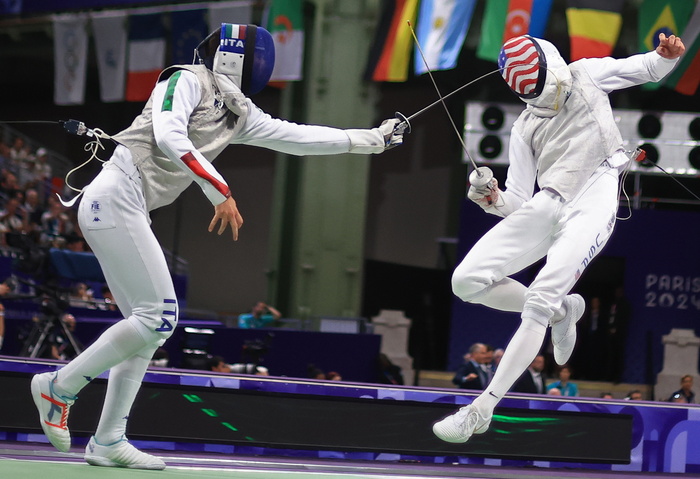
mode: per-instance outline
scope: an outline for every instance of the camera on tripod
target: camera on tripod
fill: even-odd
[[[23,295],[24,298],[36,300],[39,304],[39,315],[23,344],[20,355],[34,358],[46,355],[50,339],[59,337],[77,356],[82,350],[82,346],[71,331],[73,324],[67,325],[62,319],[69,306],[68,296],[69,289],[61,286],[61,281],[105,281],[102,271],[96,258],[92,253],[82,253],[52,248],[45,251],[42,255],[43,259],[38,269],[27,273],[31,274],[36,280],[23,279],[15,275],[14,280],[27,285],[34,294]]]

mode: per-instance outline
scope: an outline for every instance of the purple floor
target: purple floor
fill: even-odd
[[[207,453],[190,453],[167,451],[149,451],[165,460],[171,470],[181,468],[203,470],[241,469],[275,475],[282,473],[309,473],[309,475],[358,475],[374,477],[417,477],[526,479],[531,478],[588,478],[592,479],[659,478],[669,478],[682,476],[677,474],[601,471],[528,467],[486,466],[455,464],[441,464],[393,461],[359,461],[340,459],[292,458],[286,457],[230,455]],[[75,447],[68,453],[59,453],[48,444],[0,441],[0,462],[4,460],[45,461],[72,463],[83,463],[82,457],[83,451],[82,447]],[[682,478],[699,477],[683,473]]]

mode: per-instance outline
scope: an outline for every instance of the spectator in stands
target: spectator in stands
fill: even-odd
[[[0,179],[0,195],[4,197],[5,200],[12,197],[15,197],[18,191],[20,191],[17,180],[17,176],[12,172],[8,171],[3,176],[1,181]]]
[[[150,362],[150,366],[157,367],[167,367],[169,362],[169,353],[163,347],[159,347],[155,352]]]
[[[331,371],[326,374],[325,378],[326,380],[335,381],[342,381],[342,377],[339,372],[333,371]]]
[[[250,313],[245,313],[238,316],[238,326],[241,328],[260,328],[274,325],[274,322],[281,318],[281,313],[273,307],[263,302],[258,302],[253,307]]]
[[[693,384],[693,377],[690,375],[683,375],[680,381],[681,388],[670,396],[668,400],[672,402],[695,404],[695,394],[692,390]]]
[[[66,233],[66,225],[68,221],[68,216],[65,214],[63,205],[54,197],[50,196],[48,201],[49,205],[47,211],[43,214],[41,220],[42,232],[42,245],[50,245],[56,238],[61,237]]]
[[[77,352],[68,335],[62,328],[55,327],[48,339],[50,346],[50,355],[52,359],[65,360],[70,360],[76,357],[83,348],[73,333],[76,331],[76,319],[71,313],[65,313],[60,316],[59,320],[64,324],[78,347]]]
[[[45,211],[42,204],[38,191],[35,189],[31,188],[26,190],[24,204],[22,205],[27,214],[28,223],[27,226],[27,232],[34,241],[38,243],[41,233],[41,217]]]
[[[215,355],[209,358],[207,364],[208,369],[213,372],[243,374],[262,375],[266,376],[269,375],[269,370],[265,367],[250,363],[240,363],[228,364],[222,356]]]
[[[545,358],[543,354],[538,354],[527,369],[516,382],[513,386],[510,391],[515,392],[534,394],[546,394],[545,377],[543,372],[545,367]]]
[[[471,359],[458,368],[453,378],[452,382],[461,389],[484,390],[491,380],[493,376],[493,371],[491,366],[493,355],[493,348],[483,343],[474,343],[470,348],[468,354]]]
[[[504,349],[502,348],[498,348],[494,350],[493,355],[492,368],[494,372],[497,368],[499,364],[504,353]]]
[[[7,244],[5,240],[7,234],[22,234],[27,230],[28,218],[27,212],[20,208],[20,201],[13,197],[7,200],[4,209],[0,211],[0,232],[3,236],[2,243]]]
[[[570,382],[570,378],[572,373],[570,367],[566,364],[561,366],[560,366],[557,373],[558,381],[554,382],[547,386],[547,390],[558,388],[562,396],[577,397],[579,394],[577,384]]]
[[[101,288],[101,293],[104,300],[104,304],[106,308],[111,311],[116,311],[118,308],[116,301],[112,293],[106,284]]]
[[[10,159],[10,150],[9,146],[4,143],[4,142],[0,140],[0,175],[4,176],[7,173]]]
[[[313,364],[309,364],[307,367],[308,373],[308,377],[311,379],[325,379],[326,377],[324,371],[319,368],[318,368]]]
[[[5,328],[5,324],[4,320],[5,316],[5,310],[4,306],[1,302],[0,305],[0,351],[2,348],[4,340]]]
[[[52,168],[48,161],[48,151],[44,148],[39,148],[36,153],[36,162],[34,170],[34,182],[38,190],[45,194],[48,190],[49,184],[52,178]]]
[[[557,396],[561,396],[563,395],[561,390],[558,388],[554,387],[550,388],[548,386],[547,391],[547,395]]]
[[[603,392],[600,394],[600,398],[607,399],[613,399],[613,396],[611,392]]]
[[[14,140],[13,144],[9,151],[10,155],[10,162],[9,169],[17,176],[20,167],[24,160],[26,160],[30,155],[30,149],[25,143],[22,137],[17,136]]]
[[[402,373],[401,368],[393,363],[386,354],[380,353],[378,361],[379,365],[379,383],[383,384],[404,385],[404,379]]]
[[[70,294],[69,302],[72,307],[90,307],[94,308],[94,293],[85,282],[79,282],[74,285],[72,290]]]
[[[74,233],[65,236],[66,241],[66,249],[73,252],[86,252],[86,244],[84,239]]]
[[[637,401],[643,399],[642,394],[640,390],[631,390],[624,399],[625,400],[633,400]]]

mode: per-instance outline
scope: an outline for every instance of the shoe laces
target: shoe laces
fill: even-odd
[[[465,434],[475,429],[477,425],[479,418],[479,414],[476,409],[470,406],[466,406],[461,408],[455,416],[455,423]]]
[[[65,397],[58,394],[54,391],[54,384],[52,378],[49,383],[49,396],[42,394],[42,397],[52,403],[56,407],[61,409],[61,416],[58,424],[47,423],[47,424],[58,427],[61,429],[67,429],[67,421],[69,414],[69,410],[77,397]]]

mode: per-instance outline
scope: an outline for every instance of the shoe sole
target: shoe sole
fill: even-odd
[[[165,469],[166,465],[152,464],[151,465],[145,464],[138,464],[126,465],[117,463],[107,458],[100,456],[89,456],[85,455],[84,458],[86,462],[90,465],[94,466],[107,467],[113,467],[134,469],[157,470],[161,470]]]
[[[45,423],[42,403],[47,400],[42,398],[42,394],[40,383],[39,385],[40,380],[38,376],[33,376],[31,383],[31,389],[32,397],[39,414],[40,424],[45,435],[56,449],[61,452],[69,452],[71,445],[69,439],[67,446],[62,446],[52,441],[52,430],[48,428],[53,426],[49,426]]]

